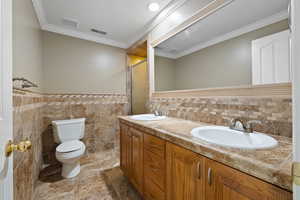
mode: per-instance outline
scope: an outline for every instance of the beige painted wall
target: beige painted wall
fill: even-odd
[[[42,78],[42,63],[42,32],[40,29],[38,21],[33,8],[32,1],[30,0],[13,0],[13,77],[22,77],[26,78],[35,83],[39,85],[39,88],[32,89],[36,91],[41,91],[43,87]]]
[[[164,58],[166,57],[155,56],[155,90],[158,91],[162,91],[175,90],[175,75],[176,77],[175,70],[175,61],[174,59]]]
[[[279,22],[254,31],[245,34],[235,38],[231,39],[201,50],[192,54],[182,57],[176,60],[175,85],[175,89],[189,89],[202,88],[221,87],[234,86],[247,85],[251,84],[251,45],[251,41],[262,37],[288,29],[287,19],[283,21]]]
[[[45,92],[50,93],[126,93],[126,73],[125,69],[126,65],[126,54],[124,49],[99,44],[75,38],[70,37],[48,32],[43,32],[43,37],[44,75]]]

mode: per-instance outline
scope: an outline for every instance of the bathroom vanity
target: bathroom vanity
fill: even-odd
[[[288,200],[292,199],[291,155],[291,139],[284,137],[274,136],[278,143],[277,147],[271,149],[257,150],[243,150],[223,147],[202,141],[192,136],[191,131],[195,127],[207,126],[207,124],[193,122],[191,121],[173,118],[168,118],[157,121],[137,121],[127,116],[125,117],[119,117],[120,122],[121,168],[126,176],[142,196],[147,200],[202,200],[232,200],[238,199],[242,200],[246,199],[257,200]]]
[[[280,0],[261,7],[262,0],[238,1],[215,0],[178,26],[166,33],[156,37],[155,31],[150,35],[148,43],[149,98],[148,111],[160,116],[159,110],[165,115],[175,117],[158,120],[152,115],[145,115],[134,118],[128,116],[119,118],[121,127],[121,169],[144,198],[148,200],[283,200],[292,199],[292,113],[291,82],[292,72],[290,62],[290,33],[288,19],[281,13],[287,13],[288,1]],[[255,135],[259,139],[256,146],[249,142],[249,137],[233,132],[226,127],[213,127],[215,133],[199,134],[191,130],[205,126],[228,125],[227,121],[238,118],[248,122],[258,122],[249,129],[242,127],[248,133],[255,131],[272,134],[271,138],[265,134]],[[265,149],[258,148],[262,138]],[[247,144],[253,148],[248,149],[244,148]],[[211,124],[195,123],[201,121]],[[219,139],[214,141],[206,140]]]

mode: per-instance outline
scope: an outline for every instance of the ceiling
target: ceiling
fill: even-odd
[[[171,58],[178,58],[222,41],[236,37],[243,34],[282,20],[288,18],[287,9],[289,0],[272,0],[272,2],[264,0],[236,0],[204,19],[199,21],[187,29],[167,40],[159,45],[156,52],[159,55]]]
[[[164,8],[169,7],[175,0],[32,0],[43,31],[44,30],[50,31],[106,44],[123,48],[128,48],[133,43],[139,39],[142,35],[146,33],[147,29],[158,15],[162,12]],[[156,12],[150,12],[148,9],[148,5],[152,2],[156,2],[160,4],[160,9]],[[78,27],[69,25],[63,22],[63,18],[70,19],[78,23]],[[89,30],[92,28],[107,32],[107,35],[98,34]]]

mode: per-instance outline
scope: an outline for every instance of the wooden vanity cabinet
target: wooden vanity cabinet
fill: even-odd
[[[205,179],[204,175],[204,158],[197,154],[173,144],[167,142],[167,200],[205,200],[204,191],[204,183]]]
[[[129,127],[123,124],[121,124],[120,127],[120,166],[125,176],[130,177],[131,165],[131,157],[132,149],[131,151],[132,145],[131,132],[129,131]]]
[[[234,169],[190,151],[176,145],[167,143],[167,199],[170,200],[244,200],[292,200],[292,194],[280,188]]]
[[[121,123],[120,134],[120,166],[125,176],[128,177],[131,182],[134,186],[142,195],[143,191],[143,133],[135,129],[129,127]]]
[[[143,133],[135,129],[131,128],[128,130],[130,131],[132,140],[131,145],[131,171],[130,178],[132,183],[135,187],[140,193],[141,195],[143,192],[143,163],[144,165],[143,158]]]
[[[209,159],[205,159],[205,171],[206,175],[205,186],[205,195],[207,200],[292,200],[292,194],[280,188],[251,176],[229,167],[215,161]]]
[[[124,174],[130,181],[133,185],[143,196],[145,200],[165,200],[165,181],[166,175],[165,171],[166,166],[165,159],[165,148],[166,142],[163,140],[145,133],[121,123],[120,140],[120,145],[121,153],[120,151],[121,168]]]
[[[165,190],[166,168],[166,160],[165,156],[166,148],[166,143],[165,141],[154,136],[148,134],[144,134],[144,198],[147,200],[165,200]]]
[[[121,134],[120,138],[121,146],[121,169],[145,200],[240,200],[292,200],[292,193],[232,168],[212,160],[186,149],[149,134],[130,127],[121,123]]]

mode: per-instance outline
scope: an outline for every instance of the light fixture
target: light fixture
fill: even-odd
[[[159,4],[156,2],[152,2],[154,3],[150,3],[148,6],[148,9],[152,12],[158,11],[160,8]]]
[[[170,15],[170,19],[173,19],[171,20],[176,22],[182,18],[182,16],[179,12],[175,12]]]

